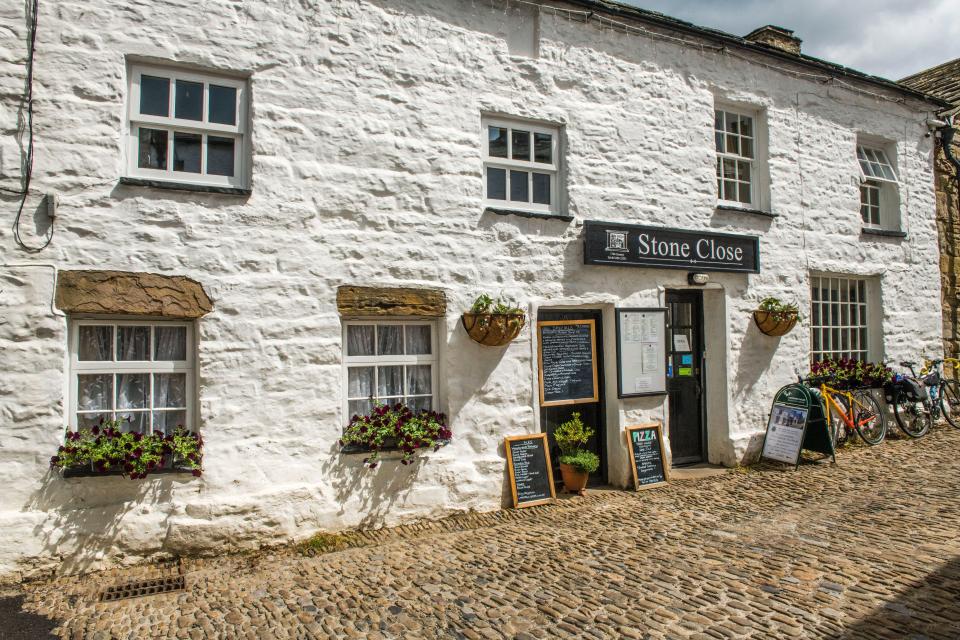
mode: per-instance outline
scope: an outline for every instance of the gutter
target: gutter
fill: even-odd
[[[641,9],[609,0],[561,0],[566,4],[582,7],[594,12],[601,12],[621,18],[637,21],[710,40],[720,44],[736,46],[735,47],[793,63],[877,86],[944,108],[952,105],[938,97],[914,90],[891,80],[869,75],[847,67],[802,54],[796,55],[765,45],[749,41],[741,37],[718,30],[702,27],[659,13]]]

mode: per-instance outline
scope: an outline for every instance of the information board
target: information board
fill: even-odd
[[[768,420],[761,456],[763,458],[798,466],[802,450],[806,449],[832,456],[835,463],[835,454],[827,420],[819,394],[802,384],[791,384],[780,389],[775,396]]]
[[[624,309],[616,309],[618,392],[619,398],[666,394],[666,308],[638,309]]]
[[[669,480],[662,436],[662,426],[658,421],[639,425],[626,427],[625,434],[630,453],[631,465],[636,490],[656,487],[664,484]]]
[[[538,323],[540,402],[541,406],[551,406],[595,402],[599,401],[596,355],[594,350],[595,340],[595,320],[543,321]]]
[[[555,492],[549,453],[547,433],[515,436],[505,438],[505,447],[508,465],[508,471],[514,507],[520,508],[544,504],[555,500]]]

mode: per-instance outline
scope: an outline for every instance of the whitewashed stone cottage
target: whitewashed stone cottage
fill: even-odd
[[[34,26],[19,2],[0,8],[0,165],[4,219],[0,236],[0,576],[18,578],[60,565],[72,571],[166,554],[245,548],[354,527],[383,525],[509,505],[503,437],[540,432],[578,409],[598,432],[592,445],[604,460],[597,480],[626,487],[629,475],[623,427],[648,420],[663,420],[673,462],[735,463],[756,454],[772,394],[817,355],[844,355],[875,360],[938,352],[941,338],[940,289],[929,119],[943,104],[916,91],[803,55],[790,31],[768,26],[742,38],[600,0],[319,0],[315,2],[41,2],[31,66],[27,56]],[[143,432],[183,423],[204,434],[204,475],[166,474],[135,481],[116,476],[63,478],[48,467],[65,431],[106,417],[123,416]],[[453,442],[405,467],[389,457],[373,472],[337,444],[347,419],[377,401],[400,399],[447,413]],[[596,403],[541,408],[536,322],[594,318],[599,387]],[[666,390],[644,396],[649,380],[618,380],[616,308],[670,308]],[[459,317],[482,292],[513,298],[527,313],[527,327],[508,347],[483,347],[466,336]],[[750,314],[767,295],[799,303],[804,321],[779,340],[759,333]],[[369,338],[383,347],[353,353],[347,343]],[[147,385],[132,395],[132,376]]]

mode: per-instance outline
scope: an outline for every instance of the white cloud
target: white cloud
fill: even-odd
[[[700,26],[715,28],[741,36],[762,25],[773,24],[792,29],[803,41],[804,53],[887,78],[897,79],[960,56],[960,16],[956,0],[803,0],[630,0],[630,4],[688,21]]]

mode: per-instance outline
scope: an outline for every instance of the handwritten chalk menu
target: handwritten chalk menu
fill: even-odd
[[[665,395],[667,382],[666,371],[666,308],[652,309],[616,309],[618,379],[618,398],[653,395]]]
[[[551,406],[594,402],[598,402],[598,380],[595,351],[595,320],[546,321],[538,323],[540,362],[540,406]]]
[[[668,474],[663,444],[661,423],[654,422],[625,428],[625,433],[630,453],[631,465],[636,490],[659,486],[668,482]]]
[[[555,498],[554,485],[550,460],[547,433],[540,434],[506,437],[505,446],[514,507],[521,508],[552,502]]]

